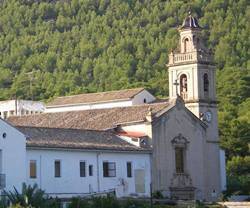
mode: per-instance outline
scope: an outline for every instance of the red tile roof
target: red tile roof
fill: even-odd
[[[138,147],[127,142],[123,140],[118,136],[111,132],[107,131],[86,130],[72,129],[45,128],[35,127],[17,127],[17,129],[23,133],[27,138],[27,147],[34,148],[60,148],[75,149],[96,150],[100,150],[123,151],[139,151],[137,152],[146,151],[150,151],[150,148],[146,148]]]
[[[102,109],[87,110],[66,112],[50,113],[32,115],[17,117],[19,116],[9,117],[8,121],[15,126],[28,126],[39,127],[60,128],[83,129],[101,130],[110,129],[115,127],[120,124],[135,122],[145,121],[147,115],[150,107],[153,115],[162,111],[167,108],[171,104],[168,102],[164,102],[160,103],[150,104],[146,104],[135,106],[125,107],[121,107]]]

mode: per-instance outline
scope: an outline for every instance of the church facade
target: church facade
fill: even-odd
[[[44,173],[48,169],[59,167],[58,160],[62,164],[66,164],[68,160],[66,156],[70,158],[70,164],[83,158],[82,162],[92,154],[93,173],[96,177],[93,184],[88,186],[90,181],[84,178],[79,182],[75,181],[76,177],[60,177],[60,190],[65,193],[69,190],[74,191],[74,187],[79,187],[78,191],[82,190],[87,193],[91,191],[97,192],[106,187],[119,189],[119,196],[135,195],[140,196],[148,196],[151,182],[153,191],[161,191],[164,196],[176,199],[195,199],[213,201],[217,199],[225,186],[225,162],[223,154],[219,147],[216,92],[215,91],[215,69],[211,55],[204,46],[201,37],[201,29],[196,18],[189,15],[179,29],[180,35],[180,44],[178,50],[172,52],[169,56],[168,68],[169,72],[169,100],[158,100],[145,89],[126,90],[93,94],[84,94],[56,99],[50,106],[48,112],[43,114],[9,117],[8,122],[27,137],[26,148],[27,153],[26,162],[26,181],[30,184],[40,181],[31,177],[31,170],[34,170],[34,163],[39,164],[41,157],[46,158],[39,167],[43,168]],[[59,180],[51,175],[45,175],[42,181],[49,181],[41,187],[48,192],[56,192],[50,185]],[[106,160],[111,161],[111,181],[104,177],[106,173]],[[125,166],[131,173],[128,177],[122,173]],[[98,154],[103,154],[106,159],[100,158],[97,163]],[[70,175],[70,168],[64,170],[66,175]],[[46,161],[51,161],[50,166],[46,166]],[[113,174],[116,166],[118,175]],[[126,166],[127,162],[131,162],[132,166]],[[104,188],[100,188],[100,184],[106,184]],[[60,150],[63,154],[57,154]],[[65,188],[62,184],[68,184]],[[76,155],[75,150],[79,151]]]

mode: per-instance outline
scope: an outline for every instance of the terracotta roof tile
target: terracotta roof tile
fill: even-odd
[[[54,100],[47,104],[47,107],[53,106],[70,105],[87,103],[104,102],[118,100],[127,100],[131,98],[132,98],[139,93],[145,89],[143,88],[137,88],[133,89],[129,89],[116,91],[103,92],[97,93],[90,93],[74,95],[70,96],[58,97],[54,99]]]
[[[105,131],[84,130],[74,129],[65,129],[49,128],[27,127],[17,127],[17,129],[23,133],[27,138],[27,147],[40,148],[56,148],[79,149],[99,150],[134,151],[151,151],[149,149],[138,147],[127,142],[123,140],[118,136],[111,132]]]
[[[121,107],[102,109],[87,110],[66,112],[50,113],[38,114],[18,117],[18,116],[8,118],[8,121],[15,126],[31,126],[38,127],[61,128],[82,129],[103,130],[113,128],[120,124],[124,123],[144,121],[150,107],[153,115],[167,108],[171,104],[168,102],[161,102],[163,103],[148,104],[126,107]]]

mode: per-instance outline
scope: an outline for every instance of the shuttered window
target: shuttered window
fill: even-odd
[[[30,178],[37,178],[37,174],[36,161],[35,160],[31,160],[30,163]]]
[[[103,162],[103,177],[116,177],[116,166],[115,162]]]
[[[86,177],[86,162],[84,161],[80,161],[80,177]]]
[[[59,160],[55,160],[55,167],[54,165],[55,169],[55,177],[61,177],[61,161]]]
[[[132,162],[127,162],[127,177],[130,178],[132,177]]]
[[[93,176],[93,165],[89,165],[89,176]]]

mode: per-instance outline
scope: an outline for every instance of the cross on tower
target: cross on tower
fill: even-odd
[[[176,90],[176,96],[178,96],[178,86],[179,84],[177,78],[173,84],[174,86],[175,84]]]

